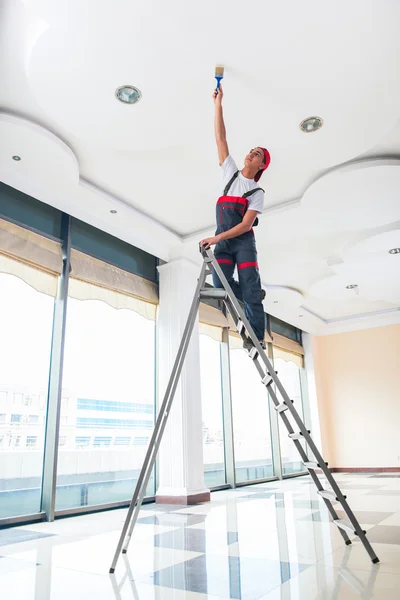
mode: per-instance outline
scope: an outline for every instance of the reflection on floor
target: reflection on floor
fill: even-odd
[[[145,506],[140,514],[128,554],[121,557],[114,577],[108,571],[126,512],[119,510],[63,519],[50,524],[44,523],[0,531],[0,595],[3,600],[116,600],[156,599],[167,600],[232,598],[278,600],[348,600],[358,598],[380,600],[398,600],[400,596],[400,478],[368,474],[338,474],[337,479],[346,491],[348,499],[382,562],[373,566],[359,541],[346,548],[339,532],[330,521],[322,500],[317,495],[309,476],[213,493],[211,502],[195,506]]]

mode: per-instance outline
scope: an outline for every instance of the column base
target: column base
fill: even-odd
[[[191,505],[197,504],[210,501],[210,490],[204,490],[206,491],[191,494],[183,495],[179,495],[156,494],[156,503],[163,504]]]

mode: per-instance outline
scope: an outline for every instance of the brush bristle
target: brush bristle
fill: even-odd
[[[215,69],[215,77],[220,77],[221,79],[224,75],[224,67],[222,66],[216,66]]]

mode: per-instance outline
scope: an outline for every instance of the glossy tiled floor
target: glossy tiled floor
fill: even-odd
[[[353,599],[396,600],[400,599],[400,478],[394,476],[341,474],[337,477],[381,561],[373,566],[360,541],[346,547],[340,534],[330,522],[325,508],[308,477],[213,493],[211,503],[187,507],[146,505],[140,514],[128,554],[121,557],[115,575],[109,575],[108,571],[126,512],[121,510],[59,520],[51,524],[44,523],[0,531],[0,596],[2,600],[123,600],[138,599],[193,600],[225,598],[276,600],[348,600]]]

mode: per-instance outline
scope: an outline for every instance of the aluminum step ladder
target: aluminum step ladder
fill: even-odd
[[[143,500],[156,458],[170,411],[191,336],[197,317],[200,301],[207,298],[220,299],[231,316],[237,331],[243,340],[251,339],[253,346],[248,353],[256,368],[264,385],[288,431],[289,438],[293,440],[302,460],[310,475],[332,518],[334,524],[338,527],[346,545],[352,544],[349,535],[356,535],[364,546],[373,563],[379,563],[378,559],[366,536],[366,532],[361,527],[319,451],[313,441],[310,434],[285,390],[267,356],[256,337],[239,303],[227,281],[211,249],[199,248],[203,258],[203,263],[192,303],[181,341],[170,377],[133,495],[109,573],[114,573],[120,553],[126,554]],[[211,268],[215,270],[222,284],[222,288],[205,288],[206,278],[211,272]],[[340,519],[334,507],[336,503],[341,505],[348,519]],[[320,479],[322,471],[331,489],[325,489]],[[292,417],[299,431],[295,433],[288,415]],[[312,456],[308,456],[301,442],[305,441]]]

